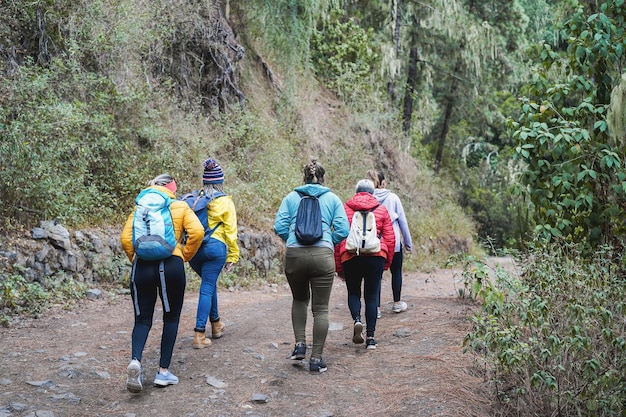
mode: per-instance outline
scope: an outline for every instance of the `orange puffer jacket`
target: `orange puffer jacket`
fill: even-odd
[[[202,243],[204,236],[204,229],[201,223],[193,211],[186,202],[176,200],[171,203],[170,208],[176,238],[178,243],[172,255],[181,257],[187,263],[195,254]],[[134,212],[129,215],[129,216],[124,226],[121,237],[121,241],[122,247],[131,262],[133,261],[135,255],[132,243],[132,227]],[[160,186],[151,186],[166,194],[175,200],[175,195],[167,188]],[[181,235],[183,231],[187,231],[187,240],[184,246],[181,245]]]

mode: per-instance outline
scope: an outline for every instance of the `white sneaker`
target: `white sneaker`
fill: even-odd
[[[378,307],[377,310],[377,319],[380,319],[382,317],[382,313],[380,309],[380,307]]]
[[[404,301],[400,301],[396,303],[394,303],[393,308],[392,307],[393,312],[398,313],[405,311],[408,307],[406,303]]]
[[[354,325],[353,338],[353,343],[358,344],[360,344],[364,342],[363,335],[363,325],[360,321],[356,320]]]
[[[142,379],[142,374],[141,365],[139,361],[133,358],[130,362],[127,368],[127,380],[126,384],[128,392],[136,393],[141,392],[143,388]]]

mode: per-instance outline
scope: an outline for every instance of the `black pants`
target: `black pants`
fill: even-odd
[[[385,259],[380,256],[357,256],[343,263],[344,277],[348,294],[348,305],[353,320],[361,320],[361,289],[363,284],[363,297],[365,301],[365,316],[367,325],[366,330],[367,337],[374,337],[376,327],[377,315],[377,308],[379,304],[379,300],[381,281],[385,263]]]
[[[160,360],[159,365],[163,368],[169,368],[178,330],[183,303],[186,284],[186,279],[183,260],[177,256],[172,256],[162,261],[147,261],[139,260],[134,264],[130,287],[133,300],[135,315],[135,322],[132,334],[132,358],[141,361],[143,352],[153,321],[153,316],[158,295],[161,299],[163,311],[163,330],[161,338]]]

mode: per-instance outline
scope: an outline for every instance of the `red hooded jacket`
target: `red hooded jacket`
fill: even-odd
[[[376,227],[380,237],[381,245],[381,249],[378,253],[359,256],[381,256],[385,258],[385,270],[389,269],[393,258],[395,243],[395,234],[393,228],[392,221],[386,208],[378,202],[376,198],[371,194],[366,192],[361,192],[356,194],[343,205],[345,209],[349,222],[352,223],[352,219],[354,215],[355,211],[371,210],[375,208],[374,213],[376,220]],[[335,246],[335,258],[336,270],[339,276],[343,278],[343,263],[358,255],[348,252],[345,247],[347,241],[343,240],[341,243]]]

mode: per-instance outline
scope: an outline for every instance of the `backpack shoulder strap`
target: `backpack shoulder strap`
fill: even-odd
[[[179,199],[188,203],[189,206],[195,211],[203,209],[208,206],[211,201],[220,197],[226,196],[226,194],[222,192],[216,192],[210,197],[205,194],[203,190],[195,190],[192,192],[184,195]]]
[[[303,191],[295,190],[299,195],[301,199],[307,197],[315,199],[319,199],[319,196],[311,195],[304,192]]]

